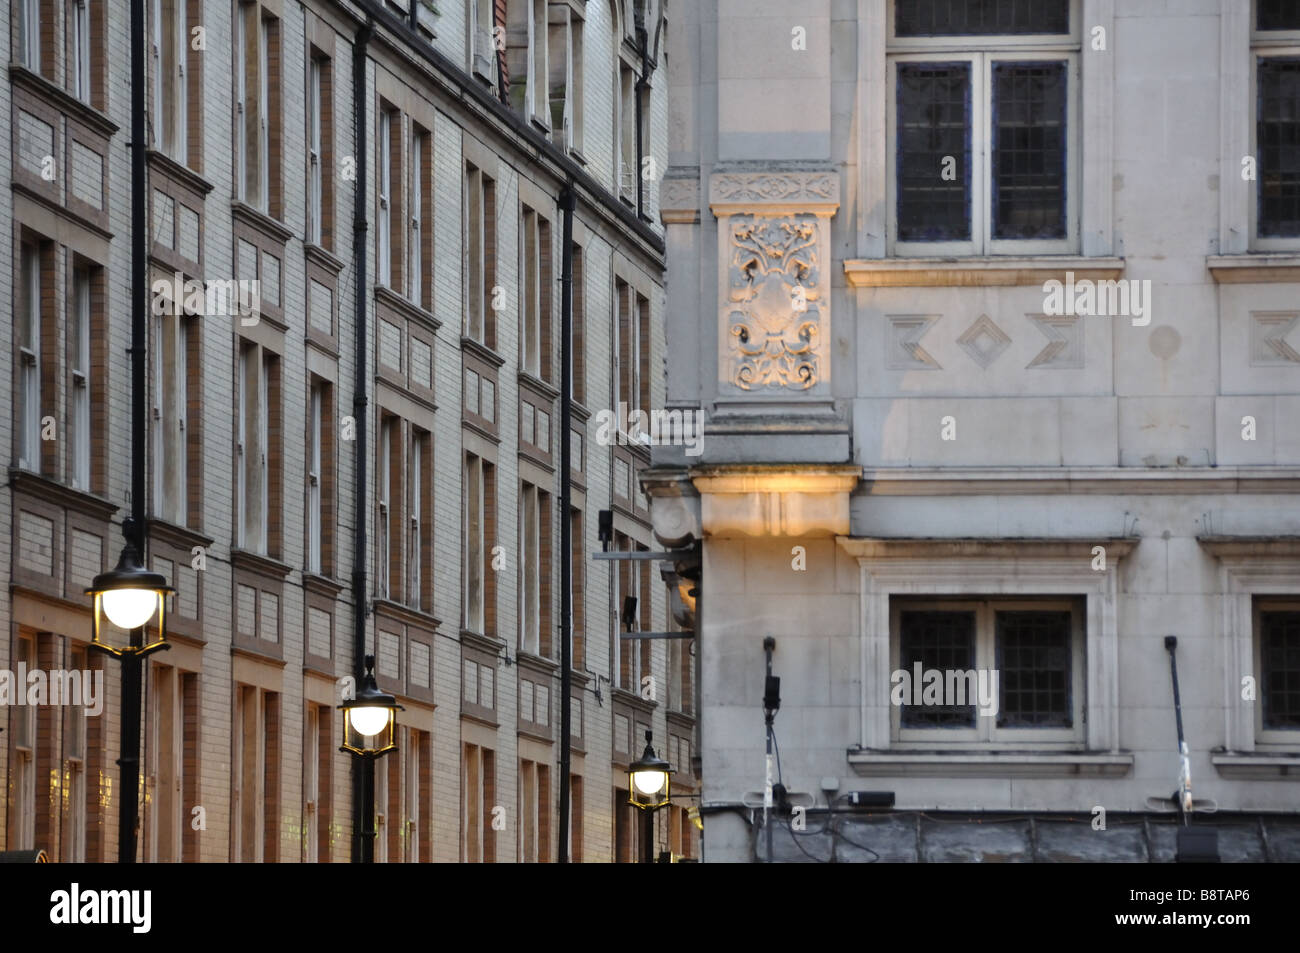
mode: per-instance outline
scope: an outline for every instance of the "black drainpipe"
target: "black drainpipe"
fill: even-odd
[[[569,181],[560,194],[559,205],[562,213],[561,322],[561,374],[560,464],[561,476],[560,520],[560,585],[561,607],[560,618],[561,736],[560,751],[558,859],[560,863],[569,863],[568,840],[570,824],[572,619],[572,586],[571,461],[572,382],[573,218],[576,203],[573,185]]]
[[[366,555],[367,420],[368,414],[366,345],[367,341],[367,147],[366,72],[368,43],[373,31],[373,22],[369,20],[357,31],[353,46],[352,71],[355,127],[356,177],[354,199],[353,249],[355,262],[355,350],[356,368],[353,409],[356,432],[356,504],[352,583],[354,611],[354,674],[359,688],[364,675],[367,604],[365,559]],[[374,761],[356,756],[353,761],[353,803],[361,807],[354,817],[353,862],[373,863],[374,838]]]

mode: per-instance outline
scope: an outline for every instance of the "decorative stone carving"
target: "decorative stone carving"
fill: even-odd
[[[1256,366],[1271,365],[1300,364],[1300,354],[1286,339],[1300,320],[1300,315],[1295,312],[1251,312],[1251,364]]]
[[[818,221],[815,215],[806,214],[774,218],[735,215],[729,220],[730,256],[727,324],[730,341],[727,381],[744,391],[766,388],[808,389],[818,382],[820,374],[820,320],[821,280],[818,249]]]
[[[755,173],[719,173],[711,177],[710,204],[714,205],[722,203],[790,203],[821,202],[838,204],[838,174],[834,172],[792,172],[771,174]]]
[[[886,365],[889,369],[902,370],[941,370],[943,366],[919,344],[921,339],[938,319],[939,315],[888,315],[890,337],[886,351]]]
[[[987,369],[1009,345],[1011,340],[987,315],[981,315],[956,341],[982,369]]]
[[[700,193],[699,172],[698,168],[692,169],[670,170],[661,182],[660,201],[661,216],[665,224],[693,224],[699,221]]]
[[[1081,368],[1085,365],[1082,331],[1078,315],[1054,315],[1028,314],[1030,319],[1048,339],[1048,344],[1026,365],[1027,369],[1039,367],[1058,369]]]

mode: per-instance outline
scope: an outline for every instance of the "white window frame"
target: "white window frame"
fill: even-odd
[[[520,356],[521,369],[540,379],[541,356],[540,236],[539,213],[527,206],[521,206],[520,231],[520,295],[522,335],[523,343]]]
[[[324,389],[327,385],[322,382],[316,382],[311,385],[309,403],[309,436],[307,484],[307,526],[308,534],[307,557],[307,570],[318,575],[322,568],[322,425]]]
[[[87,813],[86,784],[87,733],[85,708],[81,705],[70,705],[65,710],[65,735],[63,745],[67,777],[66,787],[67,795],[67,825],[61,832],[62,862],[85,863]],[[69,648],[69,668],[75,671],[88,671],[87,649],[72,644]]]
[[[256,4],[249,0],[236,0],[233,21],[234,49],[235,109],[235,161],[236,195],[240,201],[248,202],[248,149],[246,119],[248,103],[246,42],[246,9]]]
[[[1056,255],[1077,254],[1079,249],[1080,185],[1082,181],[1080,103],[1081,78],[1079,53],[1045,49],[1030,51],[1014,48],[1026,45],[1018,42],[1011,48],[970,52],[952,50],[950,42],[936,43],[932,52],[891,54],[888,58],[888,143],[898,142],[898,65],[904,63],[966,63],[970,70],[970,205],[971,239],[967,241],[905,241],[898,238],[897,199],[897,150],[892,146],[887,150],[888,252],[891,256],[941,257],[1007,255]],[[998,62],[1048,62],[1065,61],[1068,90],[1066,104],[1066,237],[1062,239],[994,239],[991,233],[992,223],[993,63]],[[985,39],[977,37],[942,37],[940,41]]]
[[[476,75],[488,81],[489,85],[495,89],[497,83],[496,66],[497,51],[493,40],[493,0],[470,0],[468,7],[468,31],[469,39],[468,48],[470,69]]]
[[[88,268],[78,267],[73,270],[73,294],[74,320],[71,332],[74,359],[71,371],[71,386],[70,411],[72,430],[70,445],[71,455],[70,475],[73,487],[89,491],[91,470],[90,461],[92,444],[90,430],[90,380],[91,364],[90,357],[92,278]]]
[[[486,475],[483,458],[467,453],[464,464],[465,514],[463,527],[464,549],[464,626],[467,630],[482,634],[486,625],[486,563],[488,551],[485,535],[485,513]]]
[[[8,741],[14,753],[14,764],[9,782],[12,790],[8,820],[9,831],[8,850],[29,850],[35,848],[35,824],[36,802],[35,797],[36,755],[39,742],[36,730],[36,707],[25,705],[10,708],[9,729],[13,738]],[[24,663],[29,671],[37,668],[37,637],[19,634],[17,641],[16,661]]]
[[[954,601],[920,597],[891,600],[890,643],[891,673],[902,669],[900,616],[903,611],[962,611],[975,613],[975,671],[991,672],[997,668],[995,618],[998,611],[1069,611],[1071,615],[1071,728],[997,727],[998,714],[986,715],[980,713],[978,699],[968,702],[976,707],[974,728],[906,727],[901,726],[902,707],[891,705],[891,733],[893,742],[919,748],[930,747],[944,748],[953,744],[996,743],[1001,748],[1039,747],[1062,743],[1077,746],[1084,741],[1084,621],[1077,602],[1072,600],[974,599]],[[998,695],[1006,687],[999,672]]]
[[[269,380],[272,357],[262,350],[258,386],[258,463],[260,473],[259,552],[268,553],[268,524],[270,516],[269,503]]]
[[[407,603],[417,609],[423,609],[422,588],[422,562],[423,498],[427,476],[423,459],[430,436],[426,433],[413,430],[411,442],[410,481],[411,502],[408,523],[408,564]]]
[[[308,242],[320,246],[322,242],[323,190],[322,149],[322,127],[323,121],[322,80],[323,67],[321,57],[310,54],[308,66],[307,108],[308,120]]]
[[[266,213],[269,209],[269,33],[265,19],[259,6],[258,13],[259,85],[259,178],[260,200],[258,208]]]
[[[419,831],[421,810],[420,783],[420,747],[418,741],[420,733],[417,729],[404,729],[406,737],[401,747],[404,773],[403,784],[403,835],[404,861],[408,863],[416,863],[420,861],[419,843]]]
[[[40,0],[21,0],[20,12],[21,48],[23,55],[23,65],[30,71],[39,73],[41,69],[41,19]]]
[[[390,110],[381,108],[379,112],[378,157],[378,176],[377,257],[377,280],[381,285],[392,287],[391,264],[391,127],[393,115]]]
[[[21,247],[20,264],[21,276],[24,286],[24,333],[19,341],[20,385],[19,440],[18,467],[38,473],[41,467],[41,387],[42,319],[41,306],[42,284],[42,251],[39,242],[23,241]]]
[[[1063,599],[1081,598],[1084,604],[1084,741],[1079,743],[1030,743],[1027,748],[1076,752],[1074,758],[1083,760],[1098,752],[1107,765],[1132,758],[1119,752],[1118,623],[1117,615],[1119,566],[1132,547],[1122,540],[1107,541],[1108,570],[1094,573],[1088,555],[1096,540],[1059,540],[1039,542],[994,541],[977,552],[959,556],[950,554],[943,543],[923,539],[876,540],[843,539],[839,546],[859,561],[860,635],[861,748],[868,752],[887,752],[891,749],[922,750],[917,744],[893,741],[891,726],[890,676],[894,666],[891,599],[953,596],[964,599],[1053,597]],[[963,747],[977,753],[987,747],[973,742]],[[1000,741],[991,747],[1004,749],[1015,746]]]
[[[536,656],[541,655],[541,582],[540,549],[541,506],[538,486],[525,482],[520,487],[519,502],[518,589],[518,651]]]
[[[633,67],[619,60],[616,64],[615,127],[615,162],[617,170],[615,181],[616,193],[626,203],[635,207],[638,174],[636,148],[636,72]]]
[[[1256,3],[1250,3],[1250,20],[1249,105],[1249,155],[1256,157],[1256,178],[1251,184],[1247,210],[1251,251],[1300,251],[1300,234],[1287,237],[1260,237],[1258,233],[1259,221],[1259,190],[1263,172],[1258,166],[1259,155],[1258,142],[1259,99],[1258,68],[1261,59],[1300,57],[1300,30],[1278,31],[1259,31],[1256,27],[1257,22]]]
[[[303,810],[304,814],[303,837],[303,858],[305,863],[315,863],[319,861],[318,841],[320,785],[320,743],[319,729],[320,707],[308,702],[305,710],[303,789]]]
[[[376,571],[377,594],[383,598],[391,598],[391,528],[390,517],[392,504],[391,495],[391,453],[394,424],[393,417],[381,417],[377,450],[378,456],[376,468],[376,491],[378,511]]]
[[[1261,595],[1252,601],[1252,645],[1254,670],[1258,675],[1258,702],[1255,706],[1254,730],[1256,742],[1262,746],[1292,748],[1300,745],[1300,729],[1265,728],[1263,723],[1264,707],[1264,695],[1267,689],[1264,678],[1261,613],[1273,611],[1300,611],[1300,597],[1270,597]]]
[[[422,151],[426,141],[427,133],[419,132],[412,126],[410,158],[411,173],[410,200],[411,205],[408,256],[408,276],[409,300],[421,307],[423,288],[422,279],[423,259],[422,261],[423,195],[422,181],[423,161]]]
[[[84,102],[89,102],[91,97],[90,34],[90,0],[72,0],[71,17],[73,86],[73,95]]]

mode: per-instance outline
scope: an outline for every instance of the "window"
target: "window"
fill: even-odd
[[[548,37],[550,122],[553,142],[568,150],[580,153],[582,146],[583,81],[582,60],[583,21],[568,4],[552,3],[549,9]]]
[[[87,747],[86,712],[83,705],[67,705],[64,710],[63,747],[65,789],[63,805],[64,820],[60,835],[60,861],[67,863],[85,863],[86,857],[87,810]],[[69,645],[68,666],[70,671],[90,673],[86,647]]]
[[[520,364],[526,372],[549,382],[551,378],[551,337],[553,292],[551,235],[549,222],[532,209],[524,205],[521,226],[521,311],[523,344]]]
[[[279,364],[277,356],[250,342],[243,342],[240,347],[237,369],[237,393],[241,403],[237,415],[236,472],[237,547],[272,556],[279,556],[280,417],[279,412]]]
[[[493,33],[494,27],[494,0],[469,0],[468,9],[470,67],[473,73],[487,80],[491,86],[497,83],[496,50]]]
[[[649,667],[643,661],[649,659],[650,641],[625,639],[619,634],[627,630],[622,617],[625,599],[630,596],[638,600],[638,616],[633,622],[632,631],[649,629],[649,610],[648,591],[643,591],[642,576],[651,564],[640,560],[623,560],[618,562],[614,575],[614,610],[612,616],[614,627],[611,657],[613,665],[611,680],[625,691],[639,692],[641,678]],[[620,533],[615,533],[614,549],[621,552],[642,550],[646,548]]]
[[[492,823],[495,804],[495,754],[491,749],[466,743],[462,752],[462,804],[461,861],[471,863],[496,862],[495,832]]]
[[[376,491],[378,511],[377,530],[376,577],[377,595],[389,599],[392,595],[392,566],[400,557],[401,533],[393,533],[393,524],[397,516],[394,507],[394,499],[400,499],[400,489],[395,490],[395,486],[400,488],[400,455],[397,468],[393,466],[393,453],[400,452],[396,434],[400,426],[397,419],[388,415],[383,415],[380,420],[376,467]]]
[[[637,860],[635,848],[639,837],[632,813],[635,809],[629,802],[629,793],[627,789],[613,788],[613,796],[612,813],[614,817],[614,863],[631,863]]]
[[[490,566],[495,538],[495,466],[472,454],[466,454],[464,484],[465,490],[463,536],[464,567],[464,628],[480,634],[495,634],[495,575]]]
[[[676,638],[667,640],[668,648],[669,706],[672,710],[689,714],[693,713],[693,704],[694,698],[692,640]],[[670,629],[675,631],[678,627],[674,624],[670,613]]]
[[[186,0],[152,0],[153,124],[153,146],[183,164],[187,157],[187,81],[186,63],[189,47],[189,34],[186,21]]]
[[[307,242],[329,249],[333,249],[334,190],[332,168],[334,146],[333,141],[333,96],[331,59],[312,47],[309,62],[307,97],[308,195],[307,224]]]
[[[146,745],[147,765],[147,780],[152,792],[145,805],[147,819],[146,838],[147,858],[152,862],[168,863],[196,859],[186,848],[190,832],[190,809],[197,791],[197,740],[192,733],[197,723],[197,675],[154,662],[150,668],[151,694],[150,719],[148,723],[149,739]]]
[[[199,393],[197,381],[191,379],[190,359],[192,347],[197,351],[197,343],[189,340],[196,331],[195,319],[185,315],[167,313],[154,317],[152,435],[153,439],[154,515],[180,526],[189,524],[190,492],[188,475],[191,451],[197,452],[195,436],[190,433],[188,414],[189,401]]]
[[[1259,673],[1260,704],[1257,725],[1257,739],[1264,743],[1296,743],[1300,738],[1300,601],[1260,599],[1255,607],[1256,655],[1256,669]]]
[[[548,68],[547,19],[547,0],[509,0],[506,11],[505,54],[504,74],[508,104],[523,117],[545,125],[549,119],[547,88]]]
[[[409,471],[410,475],[410,493],[407,548],[408,562],[407,601],[413,608],[432,611],[432,586],[431,571],[432,549],[432,436],[428,432],[412,427]]]
[[[41,470],[42,367],[44,359],[42,338],[52,329],[44,329],[43,313],[48,300],[53,297],[50,263],[51,253],[35,242],[23,241],[20,254],[20,299],[17,320],[18,363],[19,368],[17,392],[17,454],[19,467],[36,472]]]
[[[615,141],[619,144],[617,152],[616,184],[619,197],[628,204],[635,205],[639,170],[639,158],[637,154],[636,127],[636,102],[635,73],[629,65],[620,63],[618,70],[615,128]]]
[[[615,406],[626,402],[630,414],[639,409],[648,409],[650,402],[649,390],[650,380],[649,367],[650,359],[649,336],[650,315],[648,299],[638,293],[624,280],[615,279],[615,307],[617,311],[614,337],[616,373],[615,382]]]
[[[409,285],[408,299],[427,310],[433,310],[431,279],[425,280],[432,267],[432,226],[425,218],[432,213],[432,171],[430,146],[431,135],[413,124],[412,129],[410,161],[410,227],[407,246]]]
[[[575,774],[570,774],[570,818],[568,840],[568,856],[571,862],[581,863],[583,859],[583,783],[582,776]]]
[[[280,694],[237,683],[235,687],[232,740],[232,791],[231,862],[274,862],[279,860]]]
[[[308,411],[307,504],[307,571],[319,574],[333,574],[334,503],[334,460],[333,389],[331,383],[312,377]]]
[[[890,155],[890,241],[895,254],[962,255],[1073,253],[1078,245],[1078,43],[1067,0],[1033,4],[996,0],[897,0],[892,9],[893,30],[889,46],[890,140],[897,145]]]
[[[78,99],[89,103],[91,96],[91,23],[90,0],[73,0],[69,9],[69,30],[71,42],[70,61],[72,92]]]
[[[27,850],[35,847],[36,777],[36,752],[38,740],[36,729],[37,706],[22,705],[9,708],[8,730],[11,755],[10,766],[10,798],[8,816],[7,850]],[[17,636],[15,648],[16,669],[20,665],[30,671],[38,669],[35,637],[26,634]]]
[[[304,739],[303,808],[304,823],[303,834],[303,860],[308,863],[327,862],[331,860],[330,848],[332,811],[332,755],[335,745],[331,728],[331,709],[326,706],[307,703],[305,711]]]
[[[279,77],[279,20],[267,15],[255,0],[239,0],[235,21],[235,78],[236,188],[238,198],[250,206],[274,217],[280,216],[278,150],[272,150],[271,143],[280,139]]]
[[[1066,743],[1083,741],[1083,609],[1074,599],[972,600],[935,600],[927,602],[891,600],[892,666],[890,682],[896,741],[941,744],[954,742]]]
[[[388,287],[392,284],[391,218],[392,214],[392,145],[394,115],[390,110],[381,109],[379,113],[378,158],[378,175],[379,203],[376,235],[377,243],[377,281]],[[400,119],[397,126],[400,130]]]
[[[550,632],[552,588],[549,583],[551,562],[550,519],[551,496],[532,484],[522,483],[519,506],[519,651],[549,657],[551,643]]]
[[[91,403],[90,380],[92,282],[89,269],[80,267],[73,272],[73,286],[72,319],[69,323],[69,350],[71,361],[69,406],[70,430],[69,438],[70,456],[69,467],[72,485],[79,489],[89,490],[91,473]]]
[[[519,765],[519,862],[524,863],[545,863],[551,861],[550,828],[550,768],[546,764],[521,759]]]
[[[571,391],[574,401],[580,404],[586,403],[585,320],[585,272],[582,246],[574,243],[572,247],[571,326]],[[574,457],[573,468],[581,471],[581,459],[580,454]]]
[[[466,336],[489,348],[495,348],[496,342],[495,300],[496,295],[496,210],[495,187],[493,180],[471,164],[467,164],[466,171],[465,249],[466,261],[465,277],[466,285]]]
[[[20,8],[20,47],[23,65],[32,72],[41,73],[41,35],[42,13],[40,0],[19,0]]]
[[[1252,150],[1257,162],[1255,199],[1251,209],[1255,247],[1260,250],[1290,249],[1300,237],[1300,6],[1275,0],[1255,0],[1255,28],[1252,38],[1255,93],[1255,109]]]
[[[585,667],[585,578],[586,558],[582,511],[576,508],[571,508],[570,512],[571,534],[570,570],[572,614],[571,668],[576,671],[583,671]]]

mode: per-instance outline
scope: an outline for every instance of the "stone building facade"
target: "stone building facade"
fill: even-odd
[[[701,559],[694,624],[700,641],[704,860],[765,859],[765,637],[774,638],[773,673],[781,679],[775,772],[790,807],[770,821],[776,860],[1171,859],[1181,770],[1166,636],[1174,635],[1195,825],[1216,825],[1224,860],[1296,858],[1300,716],[1294,692],[1300,646],[1300,176],[1297,6],[1271,2],[1059,0],[1030,4],[976,0],[813,0],[803,3],[703,0],[670,20],[669,163],[661,196],[667,239],[668,407],[705,411],[703,455],[661,446],[647,480],[658,538]],[[955,691],[993,676],[986,706]]]
[[[663,5],[630,0],[310,0],[149,0],[149,195],[151,283],[148,455],[149,562],[177,589],[168,611],[170,648],[146,662],[139,858],[146,861],[347,861],[352,854],[354,763],[339,749],[339,679],[354,673],[353,618],[363,610],[380,686],[399,696],[398,751],[377,764],[377,859],[392,861],[554,860],[558,790],[560,558],[571,554],[574,570],[572,856],[585,861],[635,860],[637,828],[626,798],[627,770],[646,727],[692,791],[694,656],[685,643],[621,641],[615,605],[635,593],[642,630],[669,626],[665,588],[636,567],[594,562],[598,510],[612,510],[616,541],[628,550],[655,545],[636,477],[650,462],[645,446],[599,439],[602,410],[663,405],[663,255],[657,179],[667,160],[667,66],[661,53]],[[53,860],[113,860],[117,853],[119,676],[117,663],[90,652],[89,579],[117,562],[130,482],[130,171],[129,5],[98,0],[13,0],[0,24],[11,67],[1,88],[12,144],[0,157],[3,273],[11,277],[2,379],[12,409],[0,421],[11,470],[0,500],[0,618],[0,670],[103,670],[102,713],[65,706],[0,705],[0,841],[6,850],[43,848]],[[560,434],[561,194],[573,183],[575,404],[573,433]],[[657,847],[684,856],[699,850],[684,799],[658,816]],[[573,446],[572,512],[560,513],[560,440]],[[368,340],[363,393],[356,392],[358,294]],[[366,510],[365,566],[353,565],[358,506]],[[573,554],[559,553],[561,520],[574,526]],[[350,581],[365,570],[366,605],[355,605]],[[357,488],[358,453],[367,454],[367,485]],[[364,106],[364,142],[356,142],[356,108]],[[357,189],[363,188],[363,224],[353,220]]]

